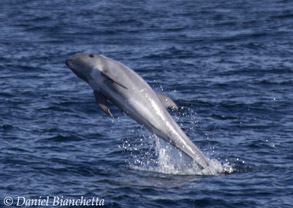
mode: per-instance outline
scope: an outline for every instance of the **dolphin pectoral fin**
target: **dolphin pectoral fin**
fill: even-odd
[[[118,85],[126,89],[128,88],[126,87],[118,81],[116,81],[118,80],[114,78],[111,74],[112,73],[108,73],[107,71],[101,71],[102,76],[103,75]]]
[[[113,116],[110,111],[108,107],[107,100],[105,96],[101,93],[96,91],[94,91],[94,94],[96,102],[99,106],[105,113],[111,117],[113,117]]]
[[[176,109],[178,111],[179,108],[178,107],[172,99],[167,96],[163,95],[164,94],[157,93],[157,95],[161,102],[166,108],[170,107]]]

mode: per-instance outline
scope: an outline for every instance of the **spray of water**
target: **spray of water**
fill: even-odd
[[[229,162],[223,164],[219,161],[215,159],[208,159],[209,165],[207,168],[203,169],[200,167],[192,160],[176,148],[171,145],[163,140],[145,130],[141,126],[140,131],[136,131],[137,135],[141,139],[136,139],[135,141],[126,140],[122,146],[126,151],[131,153],[132,160],[129,164],[132,168],[144,171],[161,173],[165,174],[182,175],[214,175],[232,173],[234,169],[229,164]],[[178,114],[172,117],[180,124],[180,116],[182,120],[182,116],[191,123],[190,126],[193,126],[197,123],[195,113],[190,109],[184,110],[188,112],[183,112],[178,118]],[[141,136],[145,137],[142,140],[141,137]],[[189,130],[194,130],[193,127]]]
[[[150,135],[146,136],[144,133],[144,139],[138,140],[142,143],[137,142],[136,141],[134,145],[127,141],[124,142],[123,148],[131,152],[132,161],[129,164],[131,168],[143,171],[153,172],[166,174],[181,175],[216,175],[225,173],[231,173],[233,170],[229,163],[222,163],[215,159],[209,159],[209,167],[205,169],[200,168],[195,162],[174,147],[154,135]],[[145,149],[142,151],[136,151],[139,149],[141,150],[141,148]],[[146,147],[149,146],[149,148]]]

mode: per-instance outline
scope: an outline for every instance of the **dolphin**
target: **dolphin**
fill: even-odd
[[[115,104],[133,119],[155,134],[174,146],[181,151],[194,160],[199,167],[203,169],[209,166],[208,160],[200,150],[194,144],[173,119],[166,109],[166,108],[170,107],[178,109],[177,105],[168,97],[164,95],[155,93],[146,81],[130,68],[112,59],[102,55],[90,53],[78,53],[66,59],[65,63],[77,76],[89,84],[93,91],[97,105],[108,115],[113,117],[108,105],[108,100]]]

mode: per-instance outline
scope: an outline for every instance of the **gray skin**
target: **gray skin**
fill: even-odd
[[[187,136],[173,119],[166,109],[166,107],[171,107],[178,109],[175,103],[168,97],[160,94],[156,94],[148,84],[134,71],[122,64],[116,61],[102,55],[87,53],[79,53],[68,58],[65,62],[68,67],[79,77],[88,83],[94,91],[96,102],[105,113],[112,117],[112,115],[108,107],[107,100],[109,100],[115,104],[125,112],[132,118],[152,132],[180,150],[195,161],[201,168],[205,168],[209,165],[208,161],[201,151],[199,150]]]

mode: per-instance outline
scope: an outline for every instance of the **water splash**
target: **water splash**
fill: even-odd
[[[150,135],[142,141],[151,141],[151,145],[150,149],[146,152],[142,154],[132,154],[134,160],[129,164],[132,168],[143,171],[154,172],[166,174],[181,175],[214,175],[232,173],[234,169],[227,163],[222,164],[222,163],[215,159],[208,159],[210,166],[204,169],[200,168],[194,161],[185,155],[174,147],[154,135]],[[127,143],[127,149],[132,148],[132,150],[136,150],[136,147],[130,147],[129,143]]]
[[[133,130],[132,134],[136,132],[139,139],[135,139],[135,141],[131,141],[125,140],[122,148],[131,153],[132,160],[129,164],[131,168],[140,170],[144,171],[161,173],[165,174],[184,175],[208,175],[229,174],[233,172],[232,166],[227,162],[222,164],[221,162],[215,159],[208,159],[209,165],[207,168],[203,169],[195,162],[190,158],[184,154],[175,147],[147,131],[141,126],[138,131]],[[185,122],[185,126],[189,123],[190,130],[194,131],[194,124],[199,122],[195,119],[197,118],[196,112],[191,108],[187,107],[181,107],[180,114],[175,111],[170,112],[174,120],[182,127],[182,122]],[[161,91],[165,91],[164,90],[161,86]],[[141,136],[145,137],[142,140]],[[206,135],[207,139],[209,137]],[[213,152],[214,154],[214,147]]]

